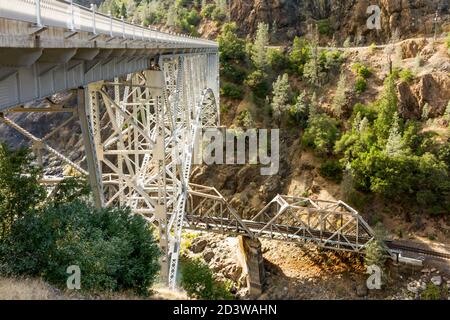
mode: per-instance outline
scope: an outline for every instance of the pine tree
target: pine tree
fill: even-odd
[[[258,25],[255,41],[253,46],[252,59],[256,67],[261,70],[265,70],[268,64],[267,53],[267,47],[269,44],[269,29],[267,23],[260,22]]]
[[[386,251],[384,247],[383,242],[386,237],[386,233],[382,227],[379,223],[374,229],[375,236],[374,240],[369,243],[366,247],[365,254],[365,262],[366,266],[375,265],[379,267],[383,270],[387,259]]]
[[[289,109],[289,98],[290,88],[288,74],[284,74],[283,76],[279,75],[277,79],[273,86],[273,94],[272,107],[274,116],[279,122],[281,124],[282,117]]]
[[[389,76],[385,82],[384,88],[383,95],[378,105],[379,113],[378,117],[375,122],[374,125],[378,139],[380,140],[381,144],[384,144],[389,136],[390,130],[395,112],[397,112],[397,106],[398,102],[397,93],[395,82],[393,76]]]
[[[343,71],[340,76],[335,94],[335,95],[333,99],[332,106],[335,114],[339,117],[341,117],[343,112],[343,107],[345,106],[347,97],[346,96],[346,82],[347,80],[345,75]]]
[[[304,69],[304,77],[309,80],[310,83],[314,85],[319,86],[321,83],[323,76],[321,72],[319,62],[320,58],[320,54],[318,46],[318,41],[315,37],[310,43],[310,57],[309,62],[305,64]]]
[[[404,147],[401,132],[400,134],[399,124],[399,120],[398,113],[395,113],[394,116],[388,139],[386,145],[386,152],[389,156],[393,157],[401,155],[404,151]]]
[[[120,11],[121,18],[122,17],[126,18],[127,16],[127,10],[125,6],[125,3],[122,3]]]
[[[306,101],[306,91],[302,91],[299,95],[296,102],[291,109],[291,113],[294,118],[295,122],[301,126],[301,127],[305,127],[306,125],[307,120],[308,116],[308,105]]]
[[[170,6],[168,11],[167,14],[167,18],[166,25],[169,26],[174,26],[176,22],[177,18],[177,9],[175,4],[174,4]]]

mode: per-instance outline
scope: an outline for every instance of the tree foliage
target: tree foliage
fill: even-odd
[[[0,237],[6,236],[15,220],[24,216],[31,210],[40,205],[45,198],[45,190],[40,186],[38,182],[42,172],[41,168],[32,164],[33,157],[29,150],[24,148],[13,150],[6,144],[0,144]]]
[[[181,285],[187,293],[189,297],[207,300],[231,300],[233,297],[224,284],[215,280],[212,272],[205,263],[198,259],[193,260],[185,258],[181,262]]]
[[[289,83],[289,79],[288,74],[284,74],[279,76],[276,81],[273,85],[273,97],[271,107],[272,105],[273,115],[280,123],[283,116],[287,114],[290,108],[290,91],[291,89]]]
[[[257,29],[256,37],[253,45],[252,60],[257,69],[262,70],[266,70],[268,65],[267,48],[269,44],[269,27],[267,23],[259,22]]]

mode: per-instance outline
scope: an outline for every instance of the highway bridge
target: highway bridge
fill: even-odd
[[[168,282],[171,288],[175,288],[182,228],[285,241],[310,241],[324,248],[362,253],[375,236],[371,228],[354,209],[342,202],[328,202],[296,197],[278,196],[257,215],[245,220],[234,210],[215,188],[190,184],[190,178],[194,144],[203,128],[220,127],[218,45],[212,41],[176,34],[162,32],[99,13],[94,5],[89,8],[79,6],[70,1],[44,0],[0,0],[0,120],[29,139],[41,165],[43,152],[56,157],[76,173],[88,176],[97,207],[121,205],[131,207],[133,214],[140,214],[159,229],[160,245],[164,253],[162,260],[162,275]],[[83,167],[50,145],[47,141],[74,119],[78,120],[81,129],[87,167]],[[67,113],[71,116],[42,137],[38,137],[11,119],[10,113]],[[51,96],[61,92],[71,92],[69,98],[77,96],[76,107],[65,101],[56,101]],[[63,177],[44,176],[41,183],[52,186]],[[33,101],[47,99],[45,107],[37,106]],[[386,246],[386,253],[392,257],[396,254]]]

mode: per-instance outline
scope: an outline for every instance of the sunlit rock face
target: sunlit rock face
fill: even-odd
[[[438,13],[439,25],[445,25],[445,21],[449,21],[449,0],[324,0],[232,0],[231,7],[231,19],[237,22],[243,35],[253,35],[256,31],[258,22],[265,21],[270,25],[275,40],[290,40],[297,35],[304,35],[315,21],[323,20],[323,24],[329,27],[328,36],[342,42],[348,37],[355,41],[370,43],[374,41],[384,41],[390,38],[397,29],[401,37],[405,38],[424,33],[430,34],[434,32],[434,20],[436,12]],[[366,11],[370,5],[378,5],[381,10],[381,30],[368,30],[366,23],[371,14]]]

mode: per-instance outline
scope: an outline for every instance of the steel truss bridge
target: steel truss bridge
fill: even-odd
[[[182,228],[285,241],[309,241],[325,248],[362,253],[370,242],[374,240],[374,233],[357,212],[343,202],[316,201],[300,197],[278,196],[252,219],[244,220],[213,187],[201,186],[189,183],[194,144],[203,128],[220,127],[218,46],[215,42],[171,33],[166,33],[136,25],[97,12],[96,7],[85,8],[68,1],[44,0],[0,0],[0,120],[29,139],[40,162],[44,153],[60,160],[79,174],[88,176],[96,206],[127,206],[159,229],[160,246],[165,254],[162,259],[162,277],[168,281],[170,287],[175,288]],[[50,145],[48,141],[73,120],[77,120],[81,128],[87,168],[82,167],[67,156]],[[37,137],[11,119],[10,114],[34,112],[57,113],[70,113],[70,117],[42,137]],[[56,101],[48,98],[57,92],[71,91],[77,98],[77,106],[72,106],[66,101]],[[63,177],[44,176],[41,182],[50,186],[60,181]],[[29,102],[47,98],[46,106],[42,107]]]

